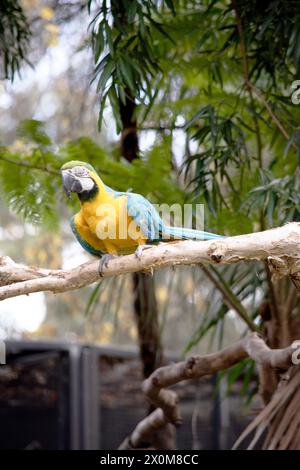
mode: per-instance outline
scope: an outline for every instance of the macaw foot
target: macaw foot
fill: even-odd
[[[118,257],[118,255],[112,254],[106,254],[102,256],[99,262],[98,271],[100,276],[103,277],[104,268],[108,268],[109,261]]]
[[[145,244],[146,245],[138,245],[138,246],[134,254],[135,254],[136,257],[140,260],[141,260],[142,254],[144,250],[148,249],[153,247],[153,245],[149,245]]]

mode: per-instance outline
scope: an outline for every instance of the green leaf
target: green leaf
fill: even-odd
[[[135,91],[135,85],[132,70],[130,63],[125,60],[125,58],[121,57],[120,56],[119,63],[121,72],[123,77],[125,81],[125,84],[129,86],[129,88],[133,91]]]
[[[101,100],[99,112],[98,119],[98,124],[97,122],[99,132],[101,131],[103,119],[103,113],[104,113],[107,96],[107,94],[103,95]]]
[[[115,64],[112,59],[108,59],[106,64],[104,67],[97,84],[97,92],[103,94],[105,90],[106,85],[108,81],[112,76],[113,73],[115,69]]]
[[[121,132],[123,126],[120,114],[118,98],[116,91],[114,87],[115,86],[111,86],[108,92],[108,97],[110,101],[110,103],[112,107],[113,113],[116,120],[116,122],[117,132]]]
[[[113,42],[112,36],[112,32],[110,27],[107,21],[106,22],[105,20],[104,25],[106,36],[106,38],[109,49],[110,54],[113,58],[115,52]]]
[[[103,52],[105,44],[104,39],[104,29],[102,26],[102,22],[101,22],[98,29],[97,34],[93,33],[93,41],[94,59],[95,63],[97,63],[102,52]]]
[[[103,283],[101,282],[100,282],[95,286],[97,287],[93,288],[92,292],[89,298],[84,314],[86,317],[91,313],[96,303],[98,302],[102,287],[103,287]]]
[[[208,105],[199,110],[189,121],[187,121],[184,127],[185,130],[187,130],[196,122],[201,118],[207,116],[211,109],[211,107],[212,106]]]

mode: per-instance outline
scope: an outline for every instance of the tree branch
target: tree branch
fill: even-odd
[[[251,358],[261,365],[268,365],[274,368],[278,368],[282,369],[289,368],[292,364],[291,357],[295,350],[291,347],[281,349],[271,350],[257,333],[254,333],[222,351],[203,356],[194,356],[185,361],[159,368],[143,383],[143,390],[145,394],[151,401],[155,405],[163,410],[166,417],[175,425],[181,424],[181,419],[177,402],[177,396],[174,391],[165,389],[184,380],[195,379],[229,368],[247,357]]]
[[[28,169],[39,170],[55,176],[59,176],[59,170],[55,171],[48,168],[47,166],[33,165],[24,161],[18,160],[14,160],[7,157],[1,155],[0,158],[1,161],[4,161],[13,165],[24,167]]]
[[[300,223],[293,222],[278,228],[260,232],[208,241],[184,241],[164,243],[143,252],[142,258],[138,259],[135,255],[121,256],[110,261],[108,267],[102,273],[102,277],[109,277],[127,273],[151,271],[155,268],[180,265],[205,264],[231,264],[243,261],[258,260],[267,261],[273,275],[280,276],[289,275],[298,290],[300,290]],[[77,289],[93,283],[99,281],[99,261],[89,262],[70,270],[51,270],[25,266],[15,263],[6,257],[0,257],[0,301],[8,298],[40,291],[63,292]]]
[[[284,349],[271,349],[267,346],[262,338],[256,333],[252,333],[251,335],[228,347],[221,351],[203,356],[194,356],[184,361],[159,368],[143,383],[143,390],[145,394],[155,406],[157,406],[156,410],[137,425],[130,438],[124,441],[123,445],[131,445],[126,448],[137,448],[141,445],[145,445],[145,442],[151,442],[151,435],[161,427],[165,426],[169,421],[176,426],[181,424],[181,418],[178,406],[178,399],[175,392],[166,388],[185,380],[196,379],[228,368],[248,357],[252,358],[256,363],[263,366],[267,365],[273,368],[284,369],[288,369],[292,364],[292,355],[296,350],[291,346]]]
[[[290,135],[274,112],[264,95],[255,85],[248,81],[247,86],[248,86],[252,89],[254,93],[259,99],[262,103],[266,109],[269,115],[277,127],[278,129],[285,138],[286,140],[290,140]],[[298,148],[294,141],[293,143],[292,141],[291,145],[294,150],[297,150]]]
[[[158,408],[138,423],[131,436],[125,438],[125,439],[119,447],[118,450],[124,450],[135,449],[145,447],[145,448],[149,447],[149,443],[152,443],[154,433],[158,431],[163,427],[168,425],[169,421],[165,415],[162,409]]]

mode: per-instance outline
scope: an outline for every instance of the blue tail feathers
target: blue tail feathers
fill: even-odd
[[[224,237],[221,235],[216,234],[203,231],[199,230],[189,229],[182,227],[173,227],[167,226],[165,227],[164,228],[164,233],[172,238],[180,239],[185,240],[185,239],[198,240],[211,240],[215,239],[222,238]]]

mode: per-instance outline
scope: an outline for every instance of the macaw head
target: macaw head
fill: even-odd
[[[89,199],[98,192],[99,188],[98,181],[96,180],[100,180],[97,174],[93,167],[89,164],[85,162],[77,161],[70,161],[61,167],[62,180],[63,188],[67,195],[69,197],[72,192],[77,193],[80,200],[85,200]]]

